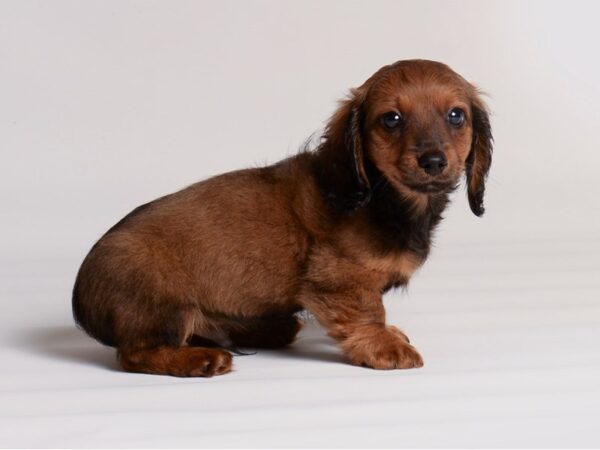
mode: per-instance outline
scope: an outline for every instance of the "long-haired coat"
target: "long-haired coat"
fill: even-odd
[[[475,88],[444,64],[422,60],[408,60],[383,67],[352,93],[329,120],[321,146],[267,167],[241,170],[214,177],[139,207],[113,226],[93,247],[82,264],[73,291],[73,313],[78,324],[99,342],[116,347],[122,367],[129,371],[180,376],[210,376],[231,371],[232,359],[227,347],[280,347],[291,343],[302,325],[296,313],[308,309],[340,345],[350,363],[380,369],[421,367],[423,359],[400,330],[386,324],[382,296],[389,288],[405,284],[429,254],[432,231],[438,223],[451,193],[465,172],[470,207],[477,216],[483,215],[484,182],[492,160],[492,137],[487,111]]]

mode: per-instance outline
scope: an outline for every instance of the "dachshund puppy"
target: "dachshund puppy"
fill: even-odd
[[[81,265],[73,291],[74,320],[89,334],[104,344],[117,347],[120,364],[127,371],[188,377],[221,375],[233,369],[230,351],[238,346],[274,348],[289,345],[302,326],[297,313],[307,309],[339,344],[350,363],[378,369],[400,369],[420,367],[424,361],[400,329],[386,324],[382,296],[389,288],[404,285],[429,254],[431,237],[452,192],[465,172],[470,207],[477,217],[483,214],[484,183],[491,164],[492,138],[486,107],[473,86],[442,63],[410,59],[381,68],[347,98],[329,121],[320,145],[271,166],[230,172],[204,181],[136,208],[107,232],[93,247]]]

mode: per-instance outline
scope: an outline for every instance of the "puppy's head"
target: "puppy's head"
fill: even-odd
[[[401,195],[411,198],[421,198],[427,195],[451,191],[458,183],[462,174],[466,174],[469,203],[473,212],[479,217],[484,213],[483,200],[486,177],[490,167],[492,152],[492,135],[486,107],[473,86],[444,64],[422,60],[410,60],[383,67],[358,88],[352,90],[350,98],[344,102],[328,124],[325,135],[330,154],[333,180],[338,186],[337,198],[342,199],[345,207],[356,208],[367,202],[370,197],[374,181],[369,175],[374,167]]]

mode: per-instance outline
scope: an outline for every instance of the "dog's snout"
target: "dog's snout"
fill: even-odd
[[[434,150],[439,150],[443,149],[443,143],[441,140],[435,139],[422,139],[421,141],[420,139],[416,145],[416,148],[421,151]]]
[[[430,151],[425,153],[418,158],[419,167],[423,169],[429,175],[433,176],[441,174],[448,165],[447,160],[445,154],[441,151]]]

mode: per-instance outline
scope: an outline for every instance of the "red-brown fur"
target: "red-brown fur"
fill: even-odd
[[[440,219],[449,194],[465,171],[470,204],[475,214],[482,215],[484,183],[491,161],[492,140],[487,113],[474,87],[443,64],[421,60],[403,61],[382,68],[352,93],[328,122],[322,144],[315,151],[305,151],[271,166],[237,171],[211,178],[138,208],[109,230],[93,247],[80,268],[73,292],[73,307],[76,320],[92,337],[117,348],[122,367],[129,371],[182,376],[211,376],[231,371],[232,359],[226,347],[281,347],[291,343],[302,325],[296,313],[308,309],[339,343],[350,363],[381,369],[420,367],[423,359],[399,329],[386,325],[382,294],[391,287],[405,284],[428,255],[431,233]],[[424,141],[439,143],[449,162],[445,172],[434,179],[417,165]],[[406,120],[401,132],[391,132],[382,126],[381,115],[393,110],[399,112]],[[466,121],[459,129],[447,124],[447,110],[458,107],[465,111]]]

